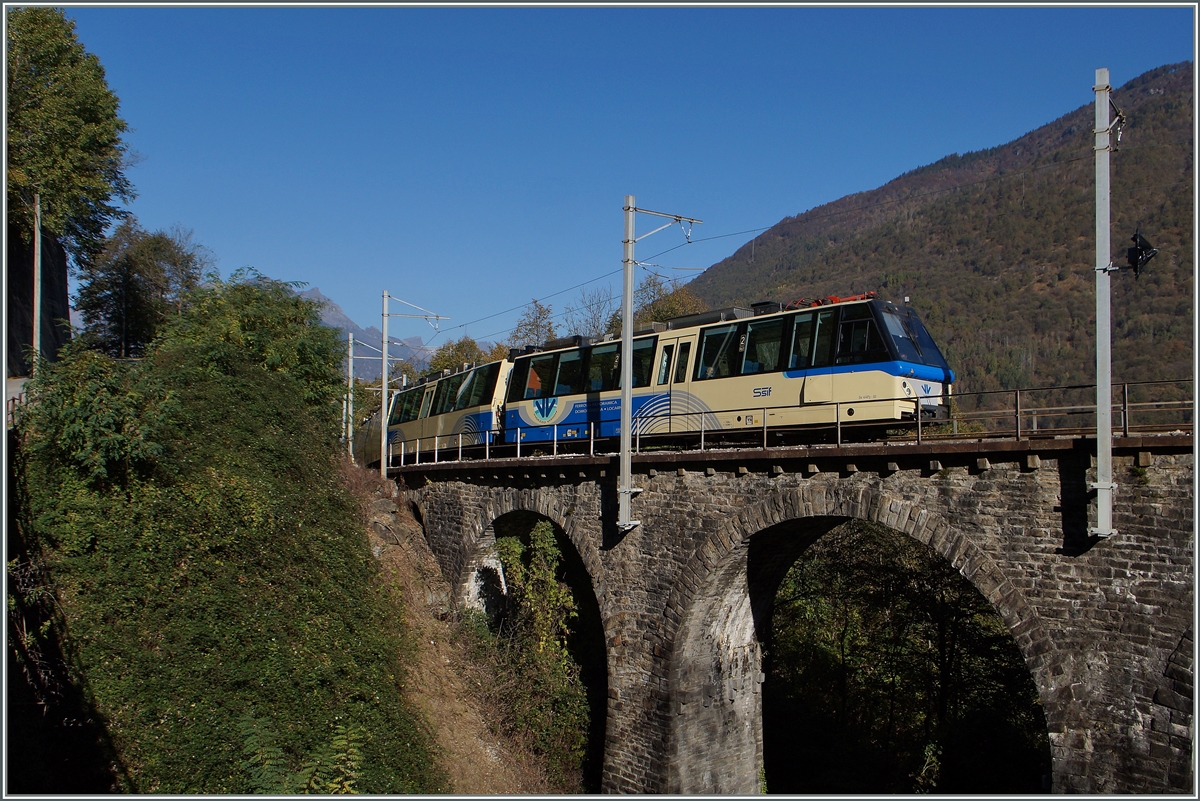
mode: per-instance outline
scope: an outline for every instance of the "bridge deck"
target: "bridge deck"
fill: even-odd
[[[739,468],[770,469],[769,463],[788,466],[789,471],[800,469],[815,471],[861,470],[886,471],[901,469],[935,470],[956,465],[978,466],[978,460],[1002,457],[1008,462],[1029,456],[1055,458],[1058,454],[1081,451],[1095,453],[1095,437],[1076,436],[1021,439],[929,440],[922,442],[887,442],[797,446],[722,448],[641,452],[632,454],[632,463],[644,471],[682,467],[687,465],[709,467],[728,471]],[[422,475],[443,474],[464,471],[472,472],[503,471],[542,472],[554,470],[617,466],[618,453],[568,454],[427,462],[389,468],[389,475],[407,479]],[[1113,453],[1127,455],[1141,451],[1166,452],[1192,452],[1193,433],[1113,437]]]

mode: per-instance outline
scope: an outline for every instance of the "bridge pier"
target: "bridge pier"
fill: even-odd
[[[1088,441],[1010,443],[969,453],[868,446],[797,453],[791,449],[644,455],[635,459],[636,511],[643,525],[622,536],[615,529],[615,467],[606,456],[423,466],[401,472],[443,571],[467,599],[479,566],[485,564],[490,526],[510,511],[534,512],[554,522],[574,546],[593,581],[607,648],[608,701],[603,788],[606,792],[748,793],[757,792],[762,761],[761,646],[779,579],[804,548],[838,523],[854,518],[879,523],[918,540],[946,559],[985,596],[1006,623],[1030,671],[1045,711],[1056,792],[1184,792],[1192,787],[1193,467],[1190,436],[1119,440],[1115,455],[1117,536],[1102,541],[1088,536]]]

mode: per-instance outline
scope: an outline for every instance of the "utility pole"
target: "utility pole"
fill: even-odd
[[[343,420],[343,430],[346,440],[347,454],[353,462],[353,407],[354,341],[353,332],[348,332],[347,392],[343,407],[344,411]]]
[[[382,335],[381,364],[382,368],[381,387],[380,434],[380,474],[382,479],[387,480],[388,455],[387,451],[388,423],[388,322],[388,303],[389,293],[385,289],[382,296]]]
[[[702,224],[701,220],[636,208],[634,196],[629,195],[625,197],[623,277],[621,368],[620,440],[618,498],[618,529],[624,533],[639,525],[640,521],[631,519],[631,497],[642,490],[632,486],[631,468],[632,405],[633,274],[636,263],[634,256],[636,242],[675,224],[690,223],[685,235],[690,243],[690,228],[692,224]],[[670,222],[640,237],[635,236],[635,213],[640,213],[669,218]]]
[[[398,298],[392,298],[387,290],[383,290],[382,325],[383,340],[381,354],[382,376],[381,382],[380,439],[380,473],[382,478],[387,479],[388,454],[387,449],[389,411],[388,404],[388,372],[389,368],[388,349],[388,317],[423,318],[437,331],[439,321],[451,318],[441,316]],[[388,313],[388,299],[394,300],[419,310],[425,314]]]
[[[40,193],[34,193],[34,255],[33,300],[33,334],[32,343],[33,353],[32,360],[29,366],[29,372],[32,377],[36,364],[41,355],[41,313],[42,301],[41,228]]]
[[[1097,526],[1090,531],[1098,537],[1108,537],[1116,533],[1112,526],[1114,485],[1112,478],[1112,411],[1111,378],[1110,273],[1113,269],[1110,250],[1110,155],[1111,149],[1110,95],[1109,70],[1101,67],[1095,74],[1095,124],[1096,234],[1096,415],[1097,481],[1091,485],[1097,492]]]

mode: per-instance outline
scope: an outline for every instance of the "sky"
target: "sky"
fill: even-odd
[[[780,220],[852,193],[868,190],[945,156],[999,146],[1094,100],[1095,69],[1107,67],[1115,88],[1160,65],[1195,59],[1196,23],[1193,6],[879,7],[621,7],[209,6],[178,7],[66,6],[84,48],[98,56],[130,129],[125,139],[138,160],[126,171],[138,194],[128,207],[147,231],[181,225],[211,251],[224,278],[247,265],[270,277],[318,288],[361,326],[381,326],[382,292],[449,319],[389,318],[391,338],[421,337],[433,346],[468,335],[480,340],[502,340],[533,297],[562,313],[584,290],[610,285],[619,295],[625,195],[634,195],[637,207],[702,220],[690,233],[674,225],[636,243],[639,271],[686,282]],[[638,214],[638,237],[668,221]],[[393,300],[391,313],[422,313]]]

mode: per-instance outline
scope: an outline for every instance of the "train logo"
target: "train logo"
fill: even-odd
[[[558,401],[558,397],[549,397],[539,399],[533,402],[532,406],[534,415],[538,422],[545,423],[552,419],[557,411]]]

